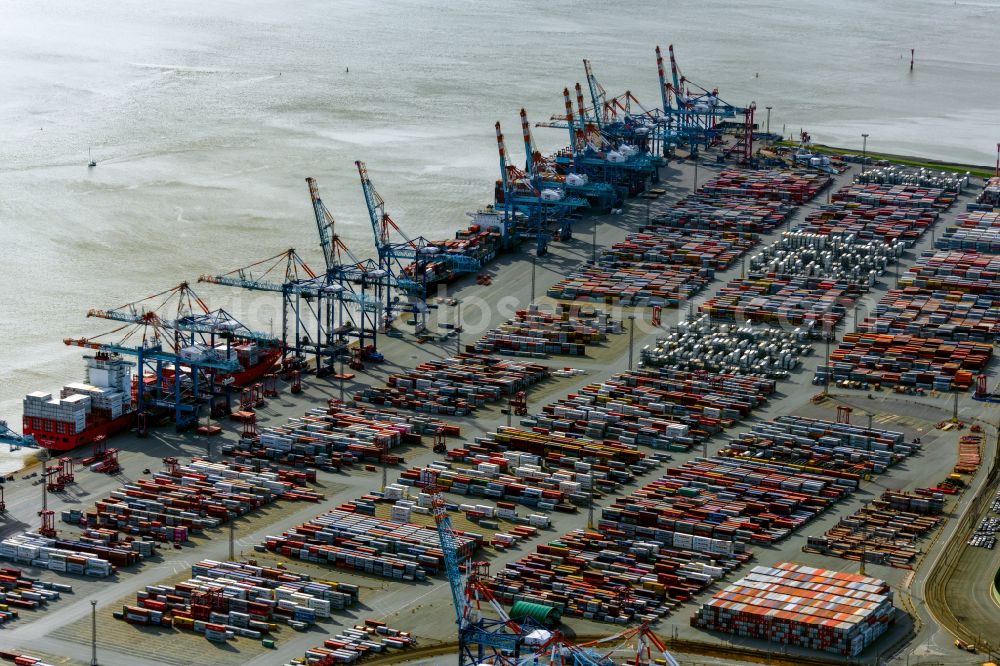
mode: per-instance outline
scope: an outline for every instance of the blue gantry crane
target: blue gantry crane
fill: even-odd
[[[554,161],[561,172],[573,172],[586,175],[590,181],[611,184],[622,198],[642,192],[648,179],[657,179],[657,167],[662,163],[662,159],[648,154],[640,154],[638,148],[620,140],[616,143],[600,129],[591,109],[584,105],[582,87],[576,83],[577,111],[574,112],[568,87],[563,90],[565,113],[561,115],[553,116],[551,121],[537,124],[541,126],[568,129],[570,138],[569,147],[554,154]]]
[[[308,186],[326,271],[314,271],[293,249],[221,275],[202,275],[198,281],[282,294],[281,341],[289,354],[288,365],[297,365],[309,358],[314,358],[317,373],[325,374],[333,370],[335,360],[346,352],[352,340],[357,340],[359,349],[371,354],[377,353],[377,334],[383,324],[382,294],[389,291],[389,275],[372,259],[359,260],[336,233],[335,219],[320,197],[317,182],[312,178],[306,178]]]
[[[501,179],[497,182],[496,202],[503,212],[505,234],[517,234],[518,238],[534,237],[536,245],[536,256],[547,254],[548,243],[552,235],[551,227],[555,226],[558,240],[569,240],[572,236],[573,213],[589,207],[587,200],[553,187],[536,187],[528,173],[516,166],[510,158],[505,146],[504,138],[499,121],[495,124]],[[504,242],[508,246],[513,243]]]
[[[663,108],[669,130],[678,137],[679,142],[687,146],[692,155],[720,141],[723,130],[727,124],[738,124],[742,115],[742,131],[737,131],[737,142],[727,150],[726,155],[738,152],[742,162],[749,162],[752,152],[754,114],[756,107],[753,103],[746,107],[737,107],[720,99],[718,89],[708,90],[684,77],[677,64],[672,43],[668,48],[671,68],[671,80],[667,80],[660,47],[656,46],[657,65]]]
[[[128,338],[141,330],[142,343],[136,346],[122,344],[94,343],[94,339],[66,340],[70,344],[138,357],[137,402],[139,431],[145,432],[147,414],[172,411],[176,427],[181,430],[198,421],[200,403],[210,402],[213,415],[231,410],[231,394],[228,387],[252,383],[271,370],[282,357],[284,347],[273,336],[251,330],[223,309],[211,310],[185,281],[173,288],[113,309],[90,309],[86,316],[121,322],[133,329],[123,337]]]
[[[371,224],[378,257],[378,268],[385,272],[391,284],[400,295],[417,299],[422,302],[426,298],[428,287],[434,284],[448,281],[459,275],[478,272],[482,264],[472,257],[445,252],[443,248],[422,236],[412,237],[406,234],[385,210],[385,201],[375,189],[364,162],[355,161]],[[393,309],[407,309],[402,306],[395,306],[388,288],[385,293],[386,318],[391,318]]]
[[[620,204],[620,196],[610,184],[601,182],[590,182],[588,175],[575,172],[575,164],[564,174],[559,173],[554,159],[544,156],[535,146],[525,109],[521,108],[520,114],[526,159],[525,173],[537,191],[548,187],[562,190],[566,196],[585,198],[592,207],[599,209],[606,209]]]
[[[599,132],[605,135],[613,146],[626,145],[634,147],[640,156],[647,156],[658,165],[663,164],[659,157],[663,140],[657,111],[646,109],[632,93],[628,90],[618,96],[609,98],[605,89],[598,81],[589,60],[583,59],[585,75],[591,98],[591,119],[596,125]],[[579,111],[582,121],[589,120],[581,104]]]
[[[138,375],[136,386],[137,432],[141,435],[146,434],[150,419],[171,413],[177,429],[182,430],[197,422],[201,404],[212,403],[216,395],[224,394],[228,405],[229,393],[222,380],[240,370],[240,362],[235,358],[221,358],[213,354],[198,355],[190,354],[185,358],[171,347],[171,335],[153,316],[138,324],[127,324],[102,335],[89,338],[64,339],[64,344],[137,358]],[[117,342],[105,342],[97,338],[118,334],[122,335]]]
[[[512,621],[500,605],[487,596],[497,614],[497,620],[479,616],[469,597],[483,591],[477,572],[470,561],[460,564],[456,538],[440,489],[436,484],[436,471],[427,469],[422,472],[426,477],[423,491],[432,497],[432,512],[436,525],[455,612],[458,632],[458,666],[477,666],[481,664],[511,665],[520,663],[521,652],[524,645],[524,634],[521,626]],[[463,576],[463,567],[469,576]]]
[[[179,348],[201,345],[216,345],[216,337],[228,347],[233,340],[247,341],[275,347],[278,341],[272,336],[251,330],[223,309],[210,310],[203,299],[195,293],[187,282],[183,282],[175,287],[113,309],[90,309],[86,316],[133,324],[151,324],[176,332],[175,346]],[[155,306],[149,307],[150,303],[163,297]],[[164,317],[173,308],[173,317]]]
[[[16,432],[9,427],[6,421],[0,419],[0,443],[6,443],[12,452],[24,447],[31,448],[39,448],[40,446],[33,435],[23,435]]]

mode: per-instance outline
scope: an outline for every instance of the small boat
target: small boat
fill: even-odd
[[[96,161],[93,160],[91,152],[91,148],[88,147],[88,154],[89,160],[88,167],[96,167],[97,165]]]

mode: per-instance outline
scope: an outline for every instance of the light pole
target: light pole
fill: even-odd
[[[593,223],[592,234],[592,262],[595,266],[597,262],[597,223],[596,218]]]
[[[863,153],[861,171],[862,175],[865,173],[866,155],[867,138],[869,137],[869,133],[862,133],[863,141]]]
[[[457,307],[455,324],[456,342],[456,355],[461,354],[461,332],[462,328],[461,323],[461,301],[456,299],[456,309]]]
[[[229,540],[229,561],[235,561],[235,515],[230,519]]]
[[[699,162],[697,154],[693,155],[695,166],[694,175],[694,179],[693,192],[697,192],[698,184],[698,170]]]
[[[831,334],[828,332],[824,332],[825,346],[825,365],[826,371],[823,392],[824,397],[829,395],[829,387],[832,377],[832,369],[830,363],[830,352]]]
[[[594,517],[594,479],[593,468],[591,468],[590,475],[590,484],[588,496],[588,529],[593,530],[594,526],[593,515]]]
[[[47,510],[47,492],[46,469],[46,464],[49,459],[48,449],[43,446],[40,450],[38,457],[42,464],[42,469],[43,481],[42,485],[43,491],[43,501],[42,514]]]
[[[92,653],[90,663],[91,666],[98,666],[97,653],[97,631],[96,612],[97,600],[91,600],[92,610],[92,637],[91,641]]]
[[[530,292],[530,297],[529,306],[532,305],[535,297],[536,256],[532,254],[531,261],[531,269]]]
[[[867,435],[866,450],[871,451],[872,427],[873,415],[872,411],[867,413],[868,425],[868,430],[866,434]]]
[[[767,115],[766,118],[766,132],[768,136],[768,142],[770,145],[770,118],[772,106],[766,106]]]
[[[628,317],[630,323],[629,326],[629,343],[628,366],[630,372],[633,368],[633,354],[634,332],[634,327],[635,315],[631,313]]]

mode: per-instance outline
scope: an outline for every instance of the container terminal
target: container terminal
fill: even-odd
[[[258,292],[282,308],[279,333],[256,332],[198,294],[191,281],[121,306],[96,305],[86,316],[110,320],[108,334],[63,341],[83,349],[81,382],[25,395],[23,422],[0,426],[0,439],[11,448],[36,448],[31,463],[0,486],[0,660],[20,664],[577,664],[986,664],[1000,655],[1000,590],[997,375],[993,350],[1000,327],[1000,177],[913,167],[814,148],[805,133],[794,143],[759,126],[754,103],[736,107],[682,75],[672,49],[655,48],[660,108],[607,92],[586,60],[581,83],[562,89],[563,106],[537,126],[567,132],[567,148],[545,156],[536,149],[526,109],[519,112],[524,156],[515,158],[497,121],[498,175],[491,198],[451,240],[410,235],[377,190],[378,166],[355,163],[375,248],[347,248],[315,178],[306,178],[301,209],[315,221],[325,266],[310,267],[295,250],[276,248],[268,259],[232,258],[242,268],[207,267],[199,282]]]

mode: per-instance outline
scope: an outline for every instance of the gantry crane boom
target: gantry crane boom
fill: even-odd
[[[668,48],[672,83],[666,81],[661,49],[656,46],[657,68],[665,115],[668,126],[683,141],[689,143],[692,154],[696,153],[699,146],[706,147],[720,138],[722,132],[718,124],[720,120],[736,118],[740,115],[744,116],[745,131],[741,142],[729,151],[740,149],[744,160],[748,160],[752,145],[753,103],[744,108],[731,105],[720,98],[717,89],[710,90],[691,81],[679,70],[672,43]]]
[[[225,337],[233,337],[265,343],[275,342],[273,336],[251,330],[234,318],[224,309],[210,310],[204,301],[192,290],[186,281],[177,286],[143,299],[110,310],[98,309],[89,309],[87,316],[134,324],[152,325],[162,329],[178,331],[191,334],[215,334]],[[176,311],[173,318],[165,318],[161,313],[173,297],[177,300]],[[152,299],[160,296],[167,296],[160,304],[150,309],[144,305]]]
[[[318,185],[314,178],[307,176],[306,181],[308,185],[313,207],[322,252],[327,270],[330,270],[339,263],[337,254],[339,250],[338,239],[335,232],[335,221],[332,215],[323,203],[319,195]]]
[[[594,120],[599,131],[602,129],[601,122],[601,111],[604,107],[604,103],[606,98],[606,92],[594,75],[588,59],[583,59],[584,68],[593,106],[593,112]]]
[[[4,420],[0,420],[0,443],[5,443],[9,445],[11,451],[15,451],[22,447],[35,448],[39,448],[39,444],[36,440],[33,435],[23,435],[16,432],[11,429]]]
[[[372,228],[379,260],[379,269],[385,272],[393,287],[405,294],[423,299],[427,291],[427,270],[430,262],[443,262],[455,275],[476,272],[482,267],[478,260],[464,255],[441,252],[442,248],[422,236],[409,237],[385,210],[385,201],[375,188],[363,162],[355,161]],[[392,307],[388,288],[386,294],[387,317]]]
[[[568,195],[583,197],[591,205],[598,208],[609,208],[619,199],[614,189],[610,184],[601,182],[590,182],[586,175],[579,172],[576,157],[580,144],[577,138],[578,131],[576,127],[567,89],[563,89],[567,112],[566,121],[570,134],[572,159],[567,169],[559,173],[554,159],[542,155],[535,146],[525,109],[520,109],[520,114],[525,151],[527,175],[537,188],[547,187],[560,189]]]

